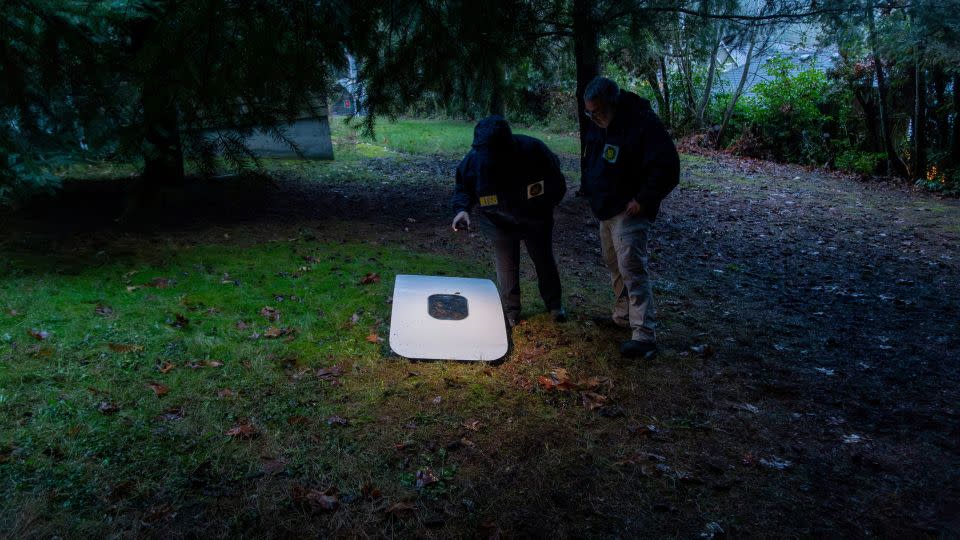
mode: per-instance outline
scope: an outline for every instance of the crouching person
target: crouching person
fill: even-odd
[[[455,191],[451,201],[454,209],[453,229],[458,230],[470,227],[470,211],[479,206],[477,217],[480,230],[493,244],[498,286],[507,324],[513,328],[519,321],[521,306],[519,271],[521,241],[525,243],[527,251],[535,266],[540,294],[554,321],[563,322],[567,318],[562,303],[561,284],[552,245],[554,207],[562,200],[566,191],[566,183],[557,158],[542,141],[528,136],[513,134],[507,121],[502,116],[490,116],[480,121],[475,128],[472,148],[457,167]]]

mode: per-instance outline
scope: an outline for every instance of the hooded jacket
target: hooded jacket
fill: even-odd
[[[647,100],[627,91],[621,91],[613,118],[607,130],[592,124],[588,132],[581,162],[581,189],[589,199],[594,216],[603,221],[622,213],[631,199],[635,199],[642,207],[644,217],[652,221],[656,218],[661,202],[679,182],[679,157],[674,143]]]
[[[500,116],[490,116],[480,121],[475,128],[472,148],[457,167],[455,190],[452,199],[454,212],[469,211],[479,203],[481,213],[495,225],[508,227],[551,218],[553,209],[565,196],[566,183],[557,158],[542,141],[532,137],[513,134],[506,120]]]

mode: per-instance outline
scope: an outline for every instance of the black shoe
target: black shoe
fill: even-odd
[[[562,323],[567,322],[568,318],[565,309],[561,307],[558,309],[554,309],[550,310],[550,314],[554,322],[558,323]]]
[[[620,348],[620,352],[623,357],[630,358],[634,358],[645,357],[657,351],[657,344],[654,342],[640,341],[631,339],[623,342]]]

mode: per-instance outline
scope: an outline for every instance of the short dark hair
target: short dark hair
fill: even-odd
[[[620,89],[616,82],[606,77],[598,76],[593,79],[586,87],[584,91],[584,101],[600,101],[609,104],[615,105],[619,99]]]

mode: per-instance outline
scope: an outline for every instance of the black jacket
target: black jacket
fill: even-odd
[[[592,124],[588,132],[581,162],[581,189],[588,196],[594,215],[602,221],[622,213],[631,198],[642,204],[644,217],[654,221],[659,210],[660,203],[679,182],[679,156],[672,140],[647,100],[630,92],[622,91],[611,123],[606,130]]]
[[[566,183],[557,158],[542,141],[529,136],[513,135],[506,121],[497,115],[480,120],[476,127],[471,151],[466,155],[457,168],[455,189],[452,199],[454,212],[469,211],[479,203],[481,213],[497,226],[512,226],[552,218],[553,208],[565,197]]]

